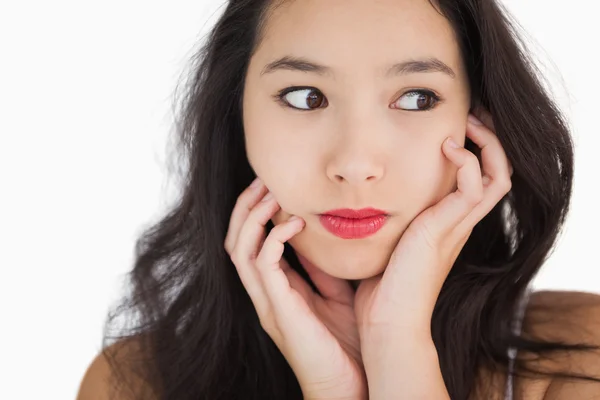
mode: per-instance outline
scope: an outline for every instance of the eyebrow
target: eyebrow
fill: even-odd
[[[446,64],[440,60],[434,57],[424,59],[408,60],[393,64],[387,70],[384,76],[388,77],[406,75],[416,73],[427,73],[440,72],[445,74],[454,79],[456,75],[454,71]],[[323,76],[327,75],[332,77],[334,74],[332,68],[315,62],[302,57],[284,56],[266,65],[261,72],[261,76],[281,70],[289,70],[316,73]]]

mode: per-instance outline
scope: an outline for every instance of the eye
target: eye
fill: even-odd
[[[312,110],[320,108],[328,104],[325,97],[318,89],[311,87],[288,87],[275,95],[276,99],[280,101],[283,105],[300,110]]]
[[[328,104],[326,99],[322,92],[313,87],[299,87],[298,86],[285,88],[273,97],[285,106],[299,110],[308,111],[324,107]],[[394,108],[398,108],[410,111],[427,111],[433,109],[441,99],[433,92],[428,90],[421,89],[417,90],[412,90],[404,94],[395,104]]]
[[[398,106],[392,108],[398,108],[410,111],[427,111],[433,109],[437,104],[441,98],[434,93],[428,90],[413,90],[406,93],[394,104]]]

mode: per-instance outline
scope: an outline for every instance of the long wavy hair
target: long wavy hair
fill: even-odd
[[[222,15],[191,62],[192,69],[176,117],[176,149],[184,171],[178,198],[165,214],[143,231],[136,244],[135,264],[126,277],[131,289],[108,312],[102,344],[113,369],[113,388],[123,392],[135,378],[159,399],[243,399],[247,400],[302,399],[301,390],[291,368],[261,326],[251,302],[223,245],[235,200],[255,177],[246,156],[242,118],[243,88],[249,61],[263,38],[265,23],[271,14],[284,0],[229,0]],[[595,348],[585,344],[569,344],[519,337],[510,329],[517,304],[553,248],[569,210],[573,177],[573,145],[567,122],[544,87],[538,72],[506,11],[493,0],[436,0],[434,6],[453,26],[468,73],[474,105],[489,110],[494,120],[496,133],[514,169],[511,191],[476,225],[441,290],[431,322],[431,329],[445,383],[452,399],[467,399],[474,392],[479,369],[506,370],[509,347],[541,356],[559,350],[583,351]],[[288,243],[283,256],[313,286]],[[127,346],[108,346],[113,343],[135,343],[136,352],[116,350]],[[515,365],[517,374],[532,370],[519,357]],[[467,148],[476,152],[476,146],[467,139]],[[578,375],[552,373],[556,375],[595,379]]]

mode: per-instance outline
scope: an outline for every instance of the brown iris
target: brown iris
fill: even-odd
[[[307,104],[311,109],[314,108],[318,108],[322,106],[325,101],[325,99],[322,93],[318,92],[319,91],[312,90],[309,95],[307,99]]]
[[[417,105],[419,109],[423,109],[424,108],[426,109],[431,108],[433,104],[432,104],[434,99],[432,97],[425,94],[419,94],[418,100],[417,101]]]

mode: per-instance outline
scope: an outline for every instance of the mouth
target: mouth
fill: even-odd
[[[372,208],[358,210],[346,209],[333,210],[319,215],[320,222],[326,230],[338,237],[345,239],[361,239],[372,235],[381,229],[389,217],[385,211]]]

